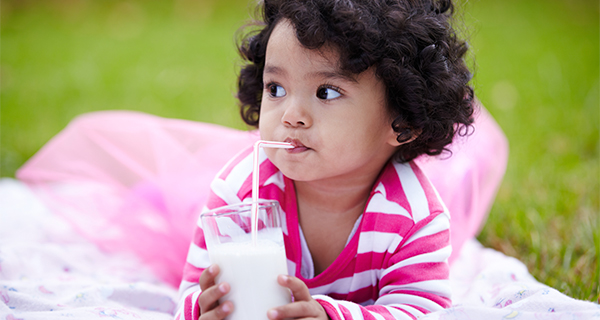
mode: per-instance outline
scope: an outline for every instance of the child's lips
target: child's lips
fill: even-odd
[[[292,153],[298,153],[306,151],[310,149],[311,148],[306,147],[302,142],[296,139],[295,139],[288,138],[283,141],[292,144],[294,148],[288,149],[286,149],[287,152]]]

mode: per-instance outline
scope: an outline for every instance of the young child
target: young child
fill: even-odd
[[[448,261],[451,251],[449,231],[449,213],[433,186],[414,160],[418,155],[439,155],[456,135],[470,132],[474,106],[473,91],[468,84],[471,75],[463,60],[467,47],[455,34],[449,23],[453,10],[452,1],[402,0],[391,1],[323,0],[308,1],[266,0],[261,5],[265,26],[245,37],[239,50],[247,62],[239,76],[239,97],[243,119],[250,125],[257,126],[263,140],[292,142],[294,149],[268,149],[261,152],[260,198],[278,200],[286,215],[287,231],[284,236],[290,276],[279,275],[278,283],[292,291],[294,302],[268,311],[268,319],[306,318],[323,319],[409,319],[451,306]],[[223,319],[236,307],[229,301],[217,303],[231,289],[228,283],[214,284],[219,266],[210,264],[202,231],[198,226],[190,249],[180,290],[181,298],[177,319]],[[252,152],[251,147],[230,161],[213,182],[206,210],[251,199]]]

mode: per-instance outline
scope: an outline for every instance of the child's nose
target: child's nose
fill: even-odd
[[[286,107],[285,111],[282,117],[282,123],[286,126],[296,128],[306,128],[312,126],[312,120],[309,111],[307,107],[306,102],[299,101],[296,99],[290,99],[289,103]]]

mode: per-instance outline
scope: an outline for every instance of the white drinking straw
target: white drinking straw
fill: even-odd
[[[253,152],[253,167],[252,190],[252,196],[251,229],[252,239],[253,245],[256,245],[257,230],[258,222],[258,211],[259,189],[259,151],[260,147],[278,148],[282,148],[289,149],[295,147],[290,143],[284,142],[268,141],[260,140],[255,142]]]

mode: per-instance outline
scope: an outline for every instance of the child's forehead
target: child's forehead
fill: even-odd
[[[296,35],[296,30],[289,20],[285,19],[278,22],[270,36],[268,43],[266,52],[265,71],[281,71],[277,68],[273,68],[273,64],[278,65],[285,65],[292,56],[299,57],[311,65],[317,65],[323,69],[323,72],[335,73],[343,77],[347,77],[352,78],[351,74],[342,70],[340,60],[340,51],[337,47],[330,44],[325,44],[318,48],[308,48],[300,43]]]

